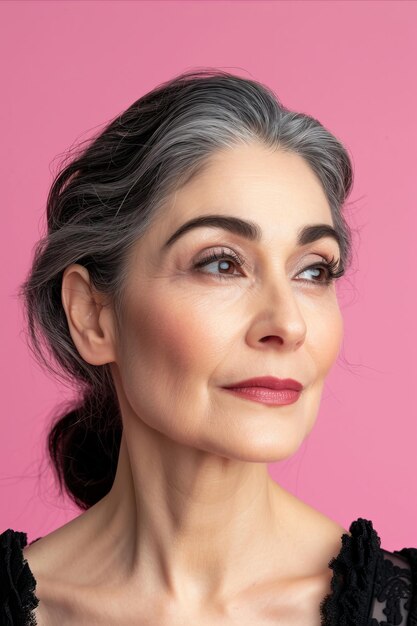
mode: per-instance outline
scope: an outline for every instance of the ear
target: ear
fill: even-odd
[[[71,336],[79,353],[84,360],[93,365],[100,365],[116,361],[116,351],[114,315],[112,308],[104,303],[104,297],[100,295],[93,289],[87,269],[79,264],[72,264],[65,269],[62,280],[61,299],[66,315]]]

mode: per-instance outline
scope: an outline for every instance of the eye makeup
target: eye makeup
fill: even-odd
[[[201,270],[209,265],[222,262],[228,264],[233,268],[233,264],[239,268],[244,268],[247,264],[243,258],[230,249],[221,248],[220,251],[212,250],[202,258],[193,264],[193,270],[197,272],[211,276],[215,279],[226,280],[235,279],[243,276],[239,275],[228,273],[213,273]],[[311,280],[301,279],[303,282],[316,284],[320,286],[328,286],[338,278],[344,275],[345,271],[342,265],[341,260],[334,257],[329,257],[322,256],[323,262],[309,265],[300,272],[302,274],[308,271],[313,271],[322,270],[321,278]]]

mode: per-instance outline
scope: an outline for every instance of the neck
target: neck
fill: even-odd
[[[288,535],[289,513],[294,497],[280,487],[269,477],[266,464],[244,462],[225,458],[172,441],[138,419],[124,426],[116,476],[111,491],[98,504],[105,535],[111,543],[109,550],[117,562],[111,564],[112,571],[119,571],[121,576],[142,590],[165,595],[171,600],[179,603],[202,602],[209,597],[230,597],[252,585],[267,566],[275,576],[288,574]],[[282,559],[271,564],[271,546],[281,551]]]

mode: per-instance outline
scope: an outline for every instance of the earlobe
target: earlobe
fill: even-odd
[[[115,361],[115,339],[112,309],[104,304],[104,299],[94,289],[87,269],[79,264],[72,264],[65,269],[62,280],[61,299],[66,315],[69,329],[72,339],[81,357],[87,362],[93,365],[101,365]]]

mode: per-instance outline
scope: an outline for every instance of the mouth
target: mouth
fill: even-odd
[[[299,398],[301,394],[301,389],[300,391],[292,389],[282,389],[278,390],[264,387],[256,386],[258,387],[224,387],[225,390],[234,395],[241,398],[269,405],[278,406],[291,404],[296,402]]]
[[[291,404],[298,400],[304,387],[300,382],[290,378],[282,379],[271,376],[263,376],[248,379],[223,387],[227,391],[239,397],[253,401],[276,406]]]

